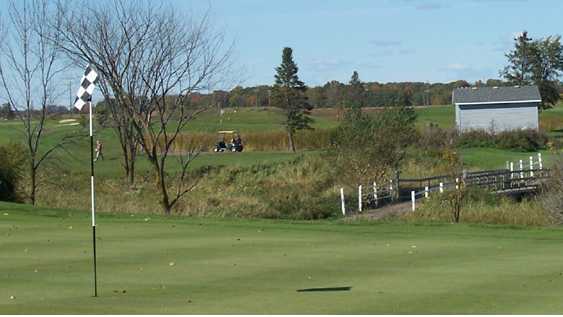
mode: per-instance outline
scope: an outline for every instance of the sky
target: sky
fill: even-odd
[[[321,85],[330,80],[348,82],[353,71],[358,70],[361,80],[382,82],[405,81],[446,82],[461,79],[473,82],[479,79],[498,78],[500,69],[507,63],[504,55],[513,45],[513,39],[520,31],[527,30],[533,39],[563,33],[563,1],[489,0],[444,1],[436,0],[339,0],[294,0],[272,1],[250,0],[193,0],[170,0],[166,1],[180,9],[199,14],[210,9],[214,25],[225,32],[229,40],[235,43],[235,60],[242,70],[237,70],[242,85],[273,84],[275,68],[280,64],[282,48],[288,46],[294,49],[294,59],[298,64],[300,78],[309,86]]]

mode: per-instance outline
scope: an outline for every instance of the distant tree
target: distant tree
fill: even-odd
[[[377,180],[382,180],[389,177],[393,171],[398,169],[399,165],[406,156],[408,144],[412,144],[416,134],[415,126],[416,114],[413,108],[401,107],[387,107],[383,110],[371,115],[362,112],[360,108],[347,108],[343,121],[335,131],[332,140],[335,147],[335,153],[337,165],[346,179],[356,184]]]
[[[58,75],[68,67],[62,62],[60,50],[51,41],[59,38],[60,34],[52,30],[48,25],[60,25],[62,21],[59,15],[53,14],[54,8],[52,4],[46,0],[10,1],[5,20],[0,22],[0,35],[4,34],[5,38],[0,38],[0,90],[12,108],[14,114],[21,121],[23,128],[23,140],[26,150],[26,162],[29,175],[29,184],[28,197],[32,204],[36,204],[36,196],[39,185],[39,172],[44,163],[54,151],[70,141],[70,137],[65,136],[62,140],[54,144],[43,141],[46,133],[47,108],[57,96]]]
[[[542,99],[542,108],[548,108],[556,104],[560,99],[558,78],[563,72],[563,45],[561,45],[561,36],[549,36],[534,42],[531,61],[532,61],[531,71],[533,81],[539,88]]]
[[[276,68],[275,83],[272,90],[272,101],[273,105],[283,109],[285,113],[285,120],[284,124],[288,137],[288,144],[289,150],[295,152],[294,135],[297,130],[306,129],[311,129],[312,120],[309,115],[312,108],[307,99],[306,92],[307,88],[303,82],[299,80],[298,74],[298,68],[293,59],[291,47],[284,47],[282,57],[282,62],[280,66]]]
[[[364,84],[360,81],[358,72],[354,71],[349,82],[349,86],[347,88],[347,107],[355,107],[360,108],[364,106]]]
[[[327,98],[325,94],[325,89],[322,88],[324,87],[313,87],[315,88],[311,88],[307,89],[307,95],[308,99],[313,107],[316,108],[326,107],[327,105]]]
[[[236,86],[230,91],[228,101],[230,107],[236,107],[234,108],[244,107],[245,105],[245,101],[243,88],[240,86]]]
[[[112,127],[114,124],[109,108],[108,103],[104,100],[97,103],[94,109],[95,114],[95,118],[97,122],[100,126],[105,128]]]
[[[0,146],[0,201],[19,201],[18,188],[19,190],[19,184],[21,180],[27,157],[26,150],[21,144],[12,143],[10,144]]]
[[[527,31],[524,31],[514,39],[515,43],[514,49],[505,55],[507,58],[509,64],[501,71],[501,75],[513,85],[528,85],[532,83],[532,61],[531,61],[534,45],[531,38],[528,37]]]
[[[407,88],[400,92],[397,99],[396,105],[402,107],[412,107],[413,105],[413,94],[411,88]]]
[[[506,82],[501,81],[503,80],[493,79],[488,79],[486,82],[486,86],[492,87],[496,86],[498,87],[507,85],[506,84]]]
[[[9,103],[5,103],[1,106],[0,107],[0,118],[6,119],[7,120],[11,120],[15,118],[15,113]]]

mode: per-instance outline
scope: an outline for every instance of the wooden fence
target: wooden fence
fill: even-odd
[[[395,179],[380,185],[376,183],[358,186],[357,193],[348,194],[348,198],[354,200],[347,203],[344,189],[340,188],[341,208],[343,215],[359,212],[360,213],[368,209],[375,209],[390,204],[408,201],[412,201],[412,211],[416,209],[416,200],[424,197],[427,198],[434,194],[459,188],[462,181],[465,187],[474,188],[481,188],[496,194],[518,194],[537,191],[546,179],[550,178],[552,174],[550,169],[544,169],[540,154],[538,154],[538,161],[534,162],[531,156],[527,168],[521,159],[519,163],[519,169],[514,169],[514,163],[507,162],[507,168],[502,169],[465,172],[458,175],[440,175],[422,178],[401,178],[397,175]]]

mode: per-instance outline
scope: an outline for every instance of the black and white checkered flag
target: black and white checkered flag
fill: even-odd
[[[81,80],[81,84],[78,90],[74,105],[80,111],[86,103],[91,101],[93,91],[97,82],[98,76],[97,72],[91,67],[89,65],[86,69],[84,74]]]

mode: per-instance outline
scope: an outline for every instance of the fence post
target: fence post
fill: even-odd
[[[429,186],[425,186],[425,198],[427,198],[428,200],[429,196]]]
[[[341,202],[341,209],[343,216],[346,216],[345,206],[344,189],[345,188],[341,188],[340,190]]]
[[[411,191],[411,195],[412,207],[412,211],[414,212],[416,208],[415,203],[416,205],[416,202],[415,191]]]
[[[519,160],[520,174],[520,178],[524,178],[523,165],[523,160]]]
[[[534,177],[533,164],[533,156],[530,156],[529,159],[530,176],[530,177]]]
[[[542,156],[541,153],[538,153],[538,162],[539,170],[542,170],[543,168]]]
[[[378,203],[378,199],[377,188],[377,183],[375,182],[373,182],[373,186],[374,196],[375,204],[377,207]]]
[[[399,200],[400,192],[400,171],[397,169],[395,172],[395,193],[394,200],[397,201]]]
[[[459,189],[459,178],[457,178],[455,179],[456,185],[456,190]]]
[[[506,160],[506,169],[508,170],[510,165],[508,160],[507,162]]]
[[[511,171],[510,176],[510,178],[513,179],[513,176],[514,166],[513,162],[510,162],[510,173]]]
[[[443,182],[440,182],[439,186],[440,188],[440,193],[443,193],[444,191],[444,186]]]
[[[358,188],[358,211],[361,212],[362,212],[362,185],[359,185]]]

